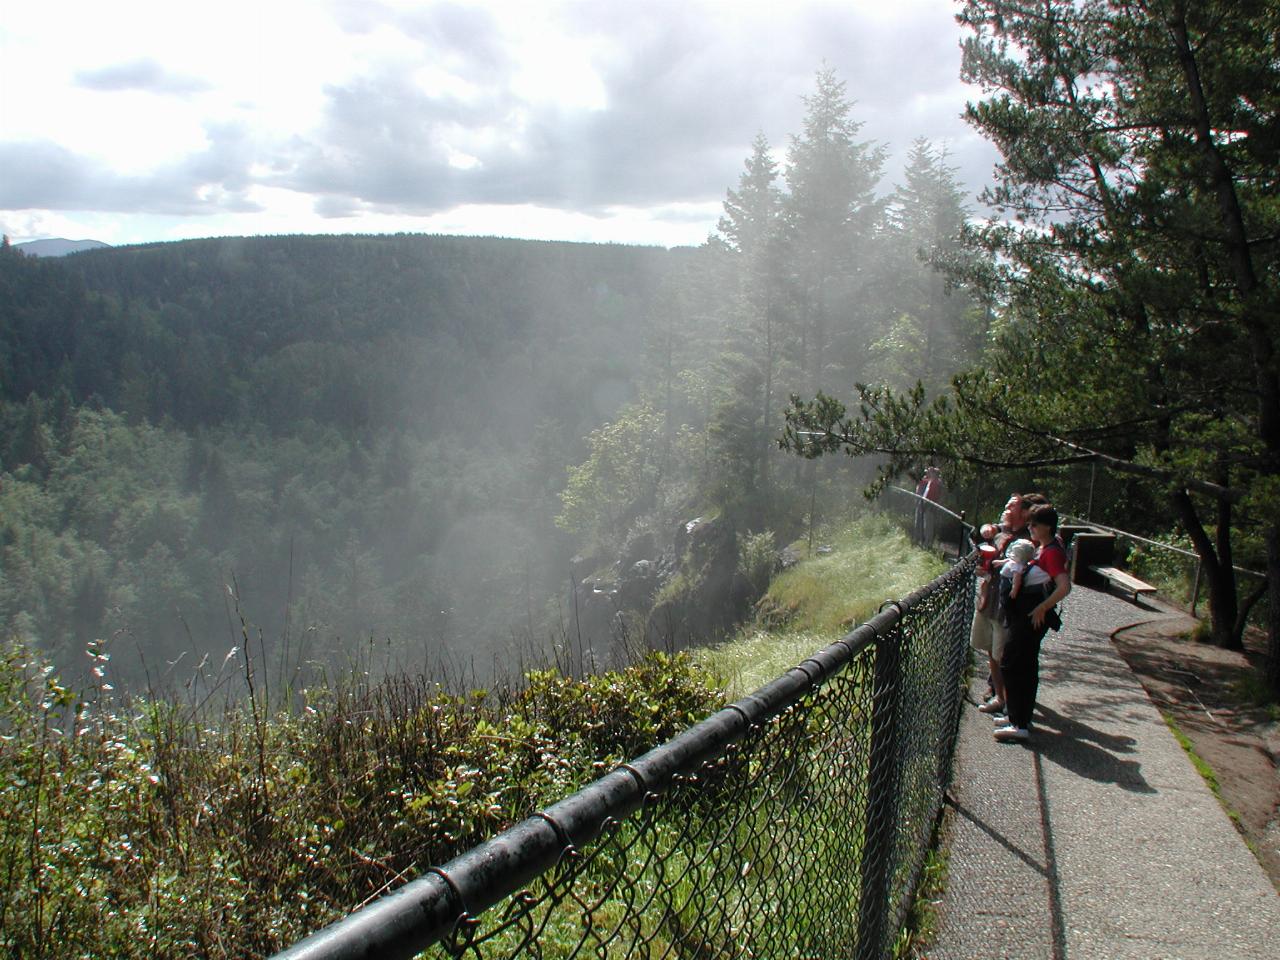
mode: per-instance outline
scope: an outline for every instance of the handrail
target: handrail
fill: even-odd
[[[568,853],[598,838],[606,827],[641,808],[648,798],[665,793],[676,780],[721,754],[750,731],[779,716],[829,680],[938,593],[949,590],[948,598],[970,596],[961,580],[972,577],[972,562],[958,564],[903,600],[889,604],[870,619],[767,684],[629,763],[624,763],[591,784],[388,895],[317,932],[277,955],[276,960],[351,960],[355,958],[410,958],[454,933],[461,920],[474,917],[513,894],[556,865]]]
[[[1122,529],[1111,527],[1085,518],[1065,515],[1063,519],[1079,524],[1084,524],[1094,528],[1152,546],[1161,548],[1200,561],[1199,555],[1194,551],[1149,539]],[[1266,574],[1233,565],[1232,569],[1236,572],[1266,580]]]
[[[972,526],[967,523],[963,514],[957,513],[944,506],[938,502],[930,499],[905,488],[896,486],[889,486],[888,489],[896,492],[901,493],[931,505],[935,510],[948,515],[959,521],[967,526]]]

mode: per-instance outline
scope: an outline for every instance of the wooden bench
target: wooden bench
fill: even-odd
[[[1156,588],[1126,572],[1111,566],[1089,565],[1089,571],[1107,580],[1110,585],[1132,595],[1135,602],[1140,594],[1156,592]]]
[[[1116,538],[1114,534],[1089,527],[1070,527],[1061,531],[1070,548],[1070,576],[1073,583],[1080,583],[1084,580],[1097,580],[1089,574],[1097,567],[1109,567],[1114,563]]]

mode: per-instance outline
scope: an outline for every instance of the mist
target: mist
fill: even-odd
[[[374,651],[379,665],[487,679],[522,662],[564,657],[604,666],[646,647],[708,642],[732,629],[759,593],[762,543],[779,552],[815,518],[856,496],[866,465],[800,463],[775,449],[790,393],[845,392],[856,382],[936,388],[982,348],[987,314],[967,287],[960,229],[970,212],[944,149],[916,140],[900,183],[885,184],[886,148],[868,137],[842,80],[824,69],[806,100],[810,112],[782,158],[762,134],[743,148],[742,175],[726,189],[719,229],[698,248],[654,248],[414,235],[219,239],[97,250],[40,262],[6,248],[1,264],[17,298],[5,322],[17,361],[5,383],[3,627],[74,670],[88,641],[106,640],[126,684],[186,684],[191,670],[247,648],[299,684]]]

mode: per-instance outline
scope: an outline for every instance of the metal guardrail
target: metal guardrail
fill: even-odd
[[[1096,522],[1083,517],[1064,516],[1065,520],[1097,529],[1167,553],[1173,553],[1194,562],[1194,572],[1190,589],[1189,614],[1195,618],[1203,579],[1203,560],[1195,551],[1150,539],[1128,531]],[[1262,580],[1266,579],[1265,573],[1233,565],[1232,569],[1235,573]]]
[[[1090,520],[1082,517],[1064,516],[1064,520],[1074,523],[1089,526],[1099,530],[1119,536],[1147,546],[1178,554],[1201,563],[1200,557],[1195,551],[1147,538],[1137,534]],[[1251,570],[1234,564],[1232,568],[1235,572],[1259,579],[1266,579],[1265,572]],[[1200,575],[1197,571],[1197,581]]]
[[[688,958],[725,957],[881,958],[888,954],[906,913],[950,776],[973,596],[971,558],[882,612],[774,681],[567,798],[278,955],[279,960],[349,960],[353,958],[407,958],[429,948],[433,956],[492,958],[518,956]]]
[[[961,559],[973,548],[969,538],[974,527],[966,521],[963,513],[957,513],[939,503],[902,487],[888,486],[884,491],[894,494],[898,501],[913,511],[911,534],[914,543],[927,549],[936,547],[954,559]]]

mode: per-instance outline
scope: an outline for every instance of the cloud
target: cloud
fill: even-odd
[[[891,21],[871,23],[838,8],[818,4],[799,15],[756,10],[746,25],[724,15],[721,5],[661,5],[662,16],[637,16],[634,6],[589,4],[566,7],[553,32],[593,51],[590,67],[603,95],[600,108],[537,97],[521,85],[520,50],[504,43],[487,11],[448,5],[386,16],[421,48],[422,57],[449,69],[436,72],[436,83],[421,83],[410,69],[383,69],[328,86],[323,121],[288,158],[288,169],[274,184],[323,195],[323,209],[349,211],[356,205],[428,215],[461,204],[534,204],[589,213],[620,205],[707,202],[733,185],[756,131],[764,129],[778,148],[797,132],[816,71],[827,63],[845,80],[865,137],[889,144],[902,156],[916,136],[953,140],[967,134],[959,119],[957,34],[938,28],[938,10],[911,8]],[[969,176],[983,177],[990,167],[958,146],[950,150]],[[371,29],[367,10],[352,13],[348,29]],[[938,98],[920,97],[903,104],[906,90],[944,91]]]
[[[138,58],[75,73],[76,107],[133,120],[135,153],[112,152],[127,172],[82,154],[106,154],[92,131],[92,113],[71,128],[79,132],[75,147],[37,114],[21,135],[0,144],[0,208],[164,212],[188,217],[254,208],[292,196],[289,209],[332,220],[384,222],[393,217],[436,218],[457,210],[542,209],[573,217],[605,219],[620,209],[686,211],[712,210],[736,181],[758,131],[782,154],[801,123],[817,70],[828,65],[844,80],[864,137],[893,148],[880,191],[889,192],[912,140],[920,135],[942,144],[972,190],[988,179],[994,153],[959,120],[965,95],[958,79],[960,34],[942,0],[898,3],[890,16],[862,4],[649,0],[644,4],[578,2],[505,5],[397,0],[331,0],[311,43],[293,47],[272,32],[253,41],[264,59],[237,61],[236,71],[213,84],[169,69],[143,47]],[[183,56],[173,41],[165,56],[215,78],[223,60]],[[188,100],[128,98],[140,91]]]
[[[771,79],[746,73],[707,55],[716,24],[685,17],[627,32],[593,13],[592,29],[615,28],[613,55],[598,66],[605,108],[568,107],[557,101],[531,99],[518,83],[519,65],[485,46],[486,86],[481,94],[464,97],[446,90],[423,89],[405,72],[387,72],[328,87],[324,125],[295,157],[290,181],[298,189],[329,194],[344,193],[370,204],[430,212],[461,203],[534,203],[590,211],[610,205],[700,201],[724,192],[724,170],[737,168],[759,123],[742,108],[766,94]],[[471,34],[458,30],[448,35],[454,44],[464,44]],[[423,27],[420,35],[438,40],[441,32]],[[458,156],[474,157],[475,163],[458,164]]]
[[[4,174],[0,179],[0,208],[11,209],[86,207],[92,198],[87,195],[88,174],[83,163],[67,149],[50,141],[36,142],[0,143],[0,169]]]
[[[0,209],[94,210],[121,213],[144,213],[191,216],[223,212],[253,212],[261,207],[249,197],[254,182],[249,173],[252,156],[251,144],[245,130],[233,124],[210,125],[207,149],[141,174],[120,174],[104,167],[97,159],[79,154],[51,141],[0,142]]]
[[[75,73],[75,84],[83,88],[105,92],[130,91],[140,91],[173,96],[184,96],[209,90],[212,85],[204,80],[170,72],[153,59],[145,58],[91,70],[80,70]]]

